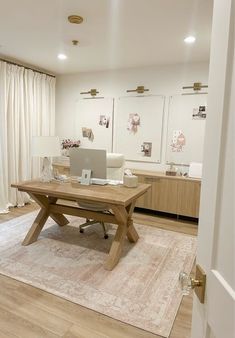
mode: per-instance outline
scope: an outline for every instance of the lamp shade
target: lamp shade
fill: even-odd
[[[32,140],[32,156],[45,157],[51,157],[60,156],[61,154],[61,150],[59,137],[55,136],[34,136]]]

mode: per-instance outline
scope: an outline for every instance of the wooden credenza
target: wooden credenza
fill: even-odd
[[[137,207],[179,215],[199,218],[200,191],[201,189],[201,180],[198,179],[186,178],[179,176],[168,176],[164,173],[151,171],[137,170],[133,170],[133,174],[137,175],[139,183],[146,183],[151,184],[151,188],[141,197],[137,200],[136,207]],[[69,164],[54,163],[53,167],[61,174],[69,175],[70,168]]]
[[[157,172],[138,170],[133,170],[133,173],[138,176],[138,181],[141,183],[147,183],[151,184],[151,187],[145,195],[138,199],[136,206],[139,207],[157,211],[198,218],[199,214],[200,195],[201,185],[201,181],[197,179],[186,178],[179,176],[168,176],[163,173]]]

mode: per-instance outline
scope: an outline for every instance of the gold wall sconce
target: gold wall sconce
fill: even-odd
[[[194,86],[185,86],[181,88],[184,89],[193,89],[195,91],[199,91],[203,88],[208,88],[208,85],[203,85],[199,82],[196,82],[192,85]]]
[[[77,40],[72,40],[72,44],[75,46],[77,46],[79,43],[79,41]]]
[[[100,92],[95,89],[90,89],[90,91],[83,92],[79,93],[83,95],[84,94],[89,94],[94,97],[95,96]]]
[[[182,89],[193,89],[193,92],[189,93],[191,92],[182,93],[182,95],[186,95],[203,94],[209,94],[206,92],[201,91],[202,88],[208,88],[208,85],[203,85],[203,84],[199,82],[195,82],[192,86],[183,86]]]
[[[137,86],[137,88],[132,90],[127,90],[127,92],[137,92],[138,94],[142,94],[147,91],[149,91],[149,89],[145,89],[145,87],[143,86]]]

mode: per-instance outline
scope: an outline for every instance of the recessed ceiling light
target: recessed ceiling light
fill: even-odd
[[[184,41],[185,43],[190,44],[194,43],[196,39],[194,36],[189,36],[185,38]]]
[[[63,60],[67,59],[67,56],[64,54],[58,54],[57,57],[58,59]]]

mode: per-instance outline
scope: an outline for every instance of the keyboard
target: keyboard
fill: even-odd
[[[123,181],[119,180],[115,180],[109,179],[108,182],[109,185],[115,185],[113,186],[118,185],[124,184],[123,183]]]
[[[109,181],[108,179],[92,178],[91,178],[90,182],[92,183],[90,184],[99,185],[106,185],[110,182]]]
[[[99,185],[118,185],[123,184],[123,181],[118,180],[106,179],[95,178],[91,178],[90,183],[90,184]],[[81,181],[81,177],[75,177],[77,178],[73,177],[80,183]]]

